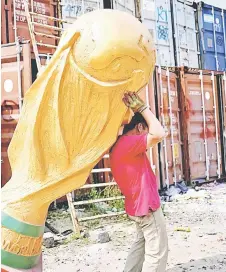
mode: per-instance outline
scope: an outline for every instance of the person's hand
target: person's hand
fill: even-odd
[[[135,114],[137,112],[142,112],[143,110],[147,108],[147,107],[143,100],[134,92],[129,92],[124,94],[123,101],[127,107],[131,108]]]

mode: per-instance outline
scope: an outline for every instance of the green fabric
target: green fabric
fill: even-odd
[[[37,226],[28,224],[18,220],[3,212],[1,214],[1,222],[2,226],[15,232],[24,235],[32,237],[39,237],[43,235],[45,226]]]
[[[10,253],[4,250],[1,250],[1,262],[2,264],[13,268],[24,269],[29,269],[37,265],[40,259],[40,255],[32,256],[23,256]]]

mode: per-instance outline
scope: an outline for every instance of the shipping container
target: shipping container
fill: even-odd
[[[99,9],[103,8],[103,1],[101,0],[62,0],[60,3],[61,6],[62,18],[63,19],[67,21],[67,22],[63,23],[63,28],[67,28],[70,27],[70,24],[66,23],[69,22],[69,23],[73,23],[77,18],[83,14]]]
[[[2,186],[10,179],[11,175],[11,170],[8,158],[7,151],[10,142],[12,137],[19,118],[20,110],[22,101],[24,94],[29,88],[31,84],[31,66],[30,43],[24,44],[14,44],[3,46],[1,48],[1,87],[2,91],[1,102],[1,166],[1,184]]]
[[[218,95],[217,82],[217,76],[214,72],[194,70],[190,69],[185,70],[181,69],[180,72],[180,85],[179,94],[181,97],[180,101],[184,103],[181,108],[183,117],[181,121],[183,123],[182,132],[184,137],[183,142],[183,155],[185,163],[185,167],[189,170],[189,174],[186,178],[191,181],[201,179],[208,181],[220,178],[222,174],[221,145],[220,132]]]
[[[193,6],[193,1],[181,0],[145,0],[141,2],[141,20],[148,28],[155,42],[156,48],[156,64],[162,66],[187,66],[195,68],[199,68],[199,56],[197,38],[197,32],[195,20],[195,10]],[[135,6],[133,0],[121,1],[123,0],[113,0],[113,8],[125,11],[135,16]]]
[[[195,10],[193,5],[193,1],[185,0],[171,0],[171,7],[173,11],[173,18],[172,22],[173,28],[173,32],[175,51],[176,56],[175,57],[175,66],[186,66],[194,68],[199,68],[199,47],[197,41],[197,37],[198,33],[195,18]]]
[[[184,179],[183,167],[182,158],[182,146],[181,135],[180,122],[181,124],[180,115],[180,110],[177,91],[178,91],[177,76],[175,70],[163,69],[157,66],[155,74],[155,90],[156,112],[159,119],[162,125],[168,133],[168,135],[159,146],[159,159],[160,167],[161,187],[168,187],[171,185],[181,181]]]
[[[36,1],[28,1],[29,7],[29,11],[40,15],[31,16],[34,24],[33,25],[37,43],[41,44],[45,44],[50,45],[46,46],[39,45],[39,53],[44,54],[52,54],[54,51],[53,47],[49,47],[54,46],[58,43],[53,37],[47,37],[44,35],[49,35],[56,36],[58,33],[50,27],[55,25],[54,21],[45,16],[57,17],[58,15],[57,3],[52,1],[46,0],[38,0]],[[16,37],[18,37],[20,41],[31,40],[31,39],[26,16],[24,2],[23,0],[7,0],[1,2],[2,12],[1,24],[2,22],[1,43],[3,44],[12,43],[16,41]]]
[[[225,10],[208,5],[202,2],[199,2],[197,7],[198,17],[198,22],[200,50],[201,68],[204,69],[221,71],[225,71],[226,67],[226,43],[225,39],[226,33],[225,27],[226,19],[226,12]]]
[[[156,48],[156,64],[163,66],[175,66],[175,60],[173,42],[172,24],[171,17],[171,9],[169,0],[146,0],[142,2],[141,10],[142,20],[143,24],[145,24],[149,30],[155,42]]]
[[[122,11],[129,13],[130,13],[130,14],[135,16],[135,1],[127,0],[113,0],[113,9],[119,10]]]

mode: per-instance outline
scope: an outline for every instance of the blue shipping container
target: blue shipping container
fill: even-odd
[[[202,66],[201,68],[211,70],[226,71],[226,50],[225,46],[226,46],[225,40],[226,32],[225,28],[226,18],[226,11],[222,9],[208,5],[202,2],[199,2],[197,7],[198,17],[199,40],[200,44],[200,62]]]

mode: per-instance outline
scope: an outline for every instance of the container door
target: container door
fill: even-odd
[[[156,93],[158,102],[156,106],[158,111],[159,117],[163,126],[168,133],[167,139],[166,137],[161,144],[160,155],[160,165],[162,180],[163,187],[171,185],[183,179],[183,174],[181,146],[180,123],[180,119],[179,114],[180,110],[178,102],[177,87],[177,78],[175,73],[168,70],[164,70],[159,67],[156,72]]]
[[[144,0],[142,4],[141,13],[142,11],[142,22],[146,25],[150,32],[155,42],[156,48],[156,64],[162,66],[175,66],[172,33],[171,12],[170,5],[170,0]]]
[[[220,177],[221,171],[221,165],[220,142],[219,136],[218,99],[217,94],[216,79],[213,73],[210,75],[203,75],[202,71],[197,74],[192,74],[186,73],[184,77],[185,81],[185,87],[187,106],[186,104],[187,112],[187,120],[183,120],[183,122],[187,122],[187,130],[189,150],[189,159],[191,180],[199,179],[203,179],[209,180]],[[183,151],[187,153],[187,150]]]
[[[19,114],[18,83],[18,75],[17,66],[17,62],[2,64],[1,75],[1,85],[2,90],[1,109],[1,128],[2,132],[1,137],[1,148],[2,146],[1,153],[2,161],[1,165],[2,171],[2,186],[10,179],[11,175],[11,170],[8,159],[7,150],[15,129],[19,118]]]
[[[25,60],[20,62],[20,65],[14,60],[16,55],[16,47],[15,45],[2,48],[1,53],[1,61],[5,63],[1,63],[1,87],[2,91],[1,102],[1,132],[2,130],[1,139],[1,173],[2,187],[11,177],[11,168],[9,163],[7,151],[19,118],[19,97],[23,95],[27,90],[29,88],[29,84],[31,84],[31,67],[27,63],[28,60],[30,60],[30,48],[28,44],[22,46],[23,58]],[[19,89],[18,82],[18,77],[21,77],[21,85]],[[21,92],[21,95],[18,93]]]
[[[225,21],[224,14],[223,10],[204,4],[201,2],[198,6],[198,17],[199,29],[200,45],[201,61],[203,69],[213,70],[224,71],[226,67],[225,56]]]
[[[67,21],[73,23],[77,18],[83,14],[102,8],[103,8],[103,1],[101,0],[63,0],[61,1],[62,13],[62,18]],[[63,23],[63,28],[66,28],[71,27],[71,24]]]
[[[130,14],[135,16],[135,1],[133,0],[113,0],[113,9],[114,9],[130,13]]]
[[[175,40],[176,52],[177,66],[186,66],[194,68],[198,68],[199,66],[197,47],[197,41],[195,17],[195,12],[193,6],[193,1],[191,1],[190,6],[188,1],[186,0],[183,1],[173,0],[173,9]]]

